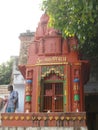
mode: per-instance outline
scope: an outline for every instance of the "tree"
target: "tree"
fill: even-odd
[[[6,62],[1,64],[0,67],[0,85],[9,84],[11,80],[12,71],[13,61],[12,59]]]
[[[98,1],[96,0],[43,0],[42,5],[42,10],[44,10],[49,16],[50,17],[49,26],[51,26],[61,31],[62,35],[64,38],[68,37],[77,36],[79,40],[79,46],[82,51],[83,52],[90,55],[95,56],[95,55],[98,56],[98,36]]]

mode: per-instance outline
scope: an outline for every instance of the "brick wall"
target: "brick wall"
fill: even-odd
[[[20,47],[19,60],[19,64],[22,64],[20,65],[25,64],[27,63],[28,49],[29,45],[33,43],[32,42],[34,37],[34,32],[27,31],[26,33],[21,33],[19,37],[20,41]]]

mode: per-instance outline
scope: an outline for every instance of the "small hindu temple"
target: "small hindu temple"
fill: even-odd
[[[61,34],[60,31],[50,27],[48,27],[49,16],[47,14],[43,14],[41,17],[33,39],[32,42],[28,48],[28,51],[27,64],[23,65],[23,64],[18,65],[21,72],[25,79],[25,93],[24,102],[24,113],[14,113],[10,114],[8,113],[4,113],[1,115],[2,119],[2,126],[11,126],[29,127],[34,130],[38,128],[43,129],[55,129],[74,130],[88,130],[86,122],[86,118],[84,94],[84,86],[87,82],[89,78],[90,67],[89,66],[89,61],[85,60],[82,60],[80,53],[78,49],[78,40],[76,36],[64,39]],[[20,39],[22,40],[24,37],[21,36]]]

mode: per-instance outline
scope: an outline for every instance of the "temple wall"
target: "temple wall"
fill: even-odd
[[[21,33],[19,37],[20,41],[21,39],[20,47],[19,60],[19,64],[26,64],[27,62],[27,57],[28,53],[27,55],[28,51],[28,48],[32,41],[34,37],[34,32],[27,31],[26,33]]]

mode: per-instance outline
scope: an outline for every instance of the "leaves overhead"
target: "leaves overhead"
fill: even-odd
[[[78,37],[80,44],[79,43],[80,48],[81,48],[88,53],[92,53],[95,52],[97,53],[96,47],[98,48],[98,13],[98,1],[96,0],[43,0],[42,5],[42,10],[44,10],[50,17],[49,26],[51,26],[55,28],[60,30],[62,34],[62,36],[66,38],[67,37],[71,37],[75,35]],[[85,46],[90,46],[87,48],[85,48]]]
[[[0,85],[9,84],[11,80],[12,70],[13,60],[9,60],[11,61],[7,61],[6,63],[2,63],[0,66]]]

